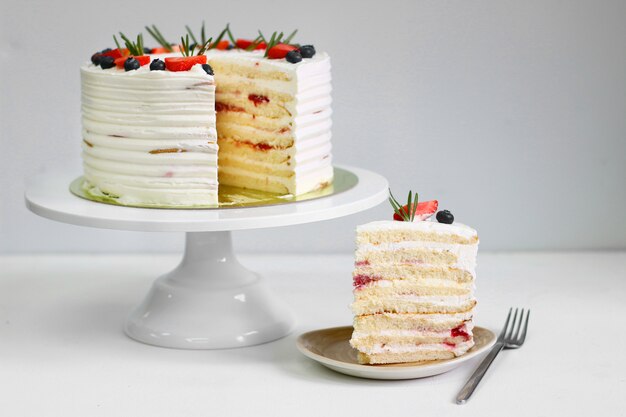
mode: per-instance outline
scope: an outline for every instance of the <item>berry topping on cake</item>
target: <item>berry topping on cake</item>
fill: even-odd
[[[123,54],[120,49],[109,49],[108,47],[108,50],[104,50],[101,54],[102,56],[111,57],[114,59],[120,58],[124,55]]]
[[[202,64],[202,67],[205,72],[210,75],[214,75],[214,73],[212,67],[208,64]]]
[[[124,65],[124,70],[127,71],[136,70],[140,68],[141,66],[138,60],[132,57],[130,57],[125,60],[123,67]]]
[[[163,71],[166,69],[165,64],[165,62],[159,59],[154,59],[150,65],[150,70],[153,71]]]
[[[111,56],[102,56],[99,64],[102,69],[107,69],[111,68],[115,66],[115,59]]]
[[[413,191],[409,191],[407,202],[404,206],[400,206],[400,205],[389,189],[390,196],[389,201],[394,210],[394,214],[393,219],[397,221],[407,221],[412,222],[416,218],[421,221],[429,218],[437,211],[438,201],[434,200],[418,203],[418,195],[416,192],[413,198]]]
[[[437,213],[436,218],[439,223],[450,224],[454,223],[454,217],[450,211],[448,210],[442,210]]]
[[[126,67],[126,62],[131,59],[136,60],[140,67],[149,64],[150,62],[150,57],[145,55],[141,55],[143,56],[132,56],[115,59],[115,64],[118,68],[122,69],[122,68],[127,70],[125,71],[129,71]],[[129,65],[133,66],[136,64],[130,64]],[[133,69],[138,69],[139,67],[135,68],[130,68]]]
[[[215,45],[215,49],[222,50],[226,50],[229,48],[230,44],[231,43],[227,40],[223,40],[219,42],[216,42]]]
[[[301,54],[298,50],[292,50],[287,53],[285,58],[288,62],[292,63],[296,63],[301,62],[303,58]]]
[[[304,45],[299,48],[302,58],[312,58],[316,53],[316,51],[313,45]]]
[[[94,65],[98,66],[100,62],[102,55],[99,51],[91,56],[91,61]]]
[[[256,40],[242,39],[237,39],[235,43],[236,47],[240,49],[249,49],[254,43],[254,47],[250,49],[258,50],[262,49],[266,49],[266,43],[262,41],[255,43]]]
[[[151,48],[145,47],[143,47],[143,53],[146,54],[151,54]]]
[[[190,70],[194,65],[199,64],[207,64],[207,59],[205,55],[198,55],[196,56],[170,57],[165,57],[165,65],[168,70],[173,72],[186,71]]]
[[[298,48],[296,46],[281,43],[274,46],[267,50],[267,57],[270,59],[282,59],[286,57],[288,53],[296,50]]]

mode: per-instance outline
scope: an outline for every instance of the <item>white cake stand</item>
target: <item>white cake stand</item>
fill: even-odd
[[[387,198],[388,183],[384,177],[366,170],[349,167],[337,167],[357,176],[358,182],[351,188],[342,192],[313,200],[270,206],[199,210],[147,209],[116,206],[84,200],[69,193],[68,188],[73,176],[39,176],[30,181],[25,194],[26,205],[34,213],[53,220],[77,225],[111,229],[157,232],[186,232],[185,254],[178,267],[157,279],[142,303],[133,311],[125,325],[126,334],[136,340],[157,346],[188,349],[213,349],[249,346],[278,339],[290,333],[295,323],[293,314],[282,302],[274,296],[259,275],[243,267],[234,256],[231,240],[231,231],[302,224],[336,218],[359,212],[377,205]]]

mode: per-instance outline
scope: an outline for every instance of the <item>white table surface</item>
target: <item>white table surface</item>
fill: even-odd
[[[300,355],[294,344],[298,334],[312,329],[350,324],[351,278],[352,256],[243,256],[242,262],[265,275],[270,285],[291,304],[300,321],[294,334],[273,343],[241,349],[214,351],[188,351],[159,348],[137,343],[124,335],[121,328],[127,314],[143,297],[156,276],[176,266],[178,255],[21,256],[0,257],[0,416],[169,416],[386,416],[553,416],[626,415],[624,401],[620,398],[626,391],[626,252],[607,253],[529,254],[479,254],[477,324],[496,330],[501,326],[509,306],[531,307],[532,313],[526,346],[516,351],[503,351],[467,405],[454,405],[454,396],[481,359],[474,360],[447,374],[419,380],[401,381],[371,381],[337,374]]]

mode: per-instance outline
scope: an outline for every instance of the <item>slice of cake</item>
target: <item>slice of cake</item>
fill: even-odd
[[[394,201],[395,217],[401,220],[372,222],[358,227],[355,266],[353,277],[354,289],[354,330],[350,343],[358,352],[359,363],[376,364],[423,361],[452,358],[461,355],[473,346],[473,313],[476,301],[473,295],[478,238],[476,230],[453,221],[450,211],[440,211],[437,215],[438,223],[425,220],[437,210],[437,200],[420,203],[413,201],[402,208]]]

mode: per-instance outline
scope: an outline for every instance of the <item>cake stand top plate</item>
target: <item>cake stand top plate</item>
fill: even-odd
[[[162,232],[194,232],[239,230],[283,226],[307,223],[331,219],[353,214],[376,206],[386,199],[388,194],[388,182],[383,176],[370,171],[353,167],[339,166],[338,169],[347,171],[358,178],[358,182],[351,188],[342,192],[312,200],[267,206],[217,209],[180,210],[124,207],[85,200],[71,194],[68,187],[76,175],[44,175],[36,176],[28,183],[25,194],[26,205],[33,213],[53,220],[77,225],[111,229]]]

